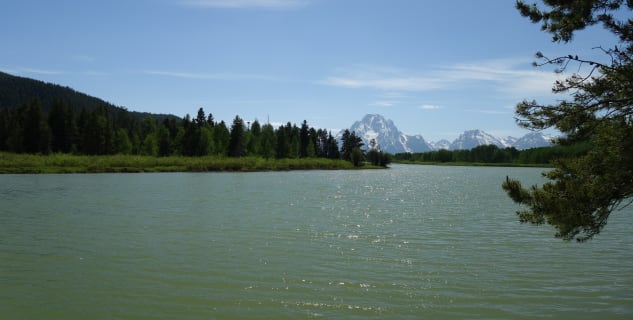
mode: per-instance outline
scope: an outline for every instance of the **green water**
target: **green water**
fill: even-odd
[[[546,226],[538,227],[518,224],[513,213],[519,208],[508,199],[499,186],[507,175],[537,184],[542,169],[411,166],[397,165],[388,170],[352,171],[305,171],[249,173],[202,173],[59,175],[0,175],[0,319],[295,319],[299,318],[380,319],[633,319],[633,209],[614,213],[604,232],[591,242],[580,244],[553,239],[554,230]]]

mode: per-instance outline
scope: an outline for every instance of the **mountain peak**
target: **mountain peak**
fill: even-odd
[[[430,151],[431,147],[425,142],[421,135],[413,136],[408,136],[402,133],[395,125],[392,120],[388,119],[381,115],[377,114],[367,114],[359,121],[357,121],[348,129],[362,138],[365,146],[369,146],[369,142],[374,139],[380,149],[388,153],[419,152],[418,150]],[[339,132],[339,137],[343,134]]]
[[[420,135],[408,135],[401,133],[392,121],[379,114],[366,114],[360,121],[356,121],[349,129],[362,139],[367,148],[371,140],[374,139],[380,149],[388,153],[419,152],[424,152],[443,149],[454,150],[464,149],[468,150],[481,145],[494,145],[500,148],[514,147],[520,150],[551,145],[551,138],[537,132],[531,132],[520,138],[507,137],[502,139],[499,139],[480,129],[471,129],[465,131],[456,139],[452,143],[446,140],[442,140],[434,143],[429,143]],[[343,130],[337,135],[340,140]]]

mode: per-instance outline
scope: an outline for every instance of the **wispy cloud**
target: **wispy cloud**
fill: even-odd
[[[42,75],[55,75],[64,74],[65,72],[57,70],[44,69],[32,68],[28,68],[20,67],[22,68],[18,68],[14,71],[17,73],[24,73]]]
[[[380,66],[359,66],[338,70],[330,76],[319,82],[320,84],[345,88],[367,88],[390,92],[419,92],[449,89],[457,89],[474,85],[488,84],[494,91],[514,95],[539,95],[549,93],[554,82],[564,76],[551,72],[533,69],[524,59],[500,59],[473,63],[454,64],[423,71],[419,71]]]
[[[369,88],[387,91],[426,91],[439,89],[445,86],[442,82],[423,74],[416,74],[402,69],[389,67],[375,66],[362,66],[338,70],[335,75],[328,77],[319,83],[326,85],[348,88]]]
[[[399,102],[395,101],[376,101],[369,104],[370,106],[385,107],[390,107],[394,106]]]
[[[182,3],[189,6],[201,7],[216,8],[238,9],[247,8],[285,9],[299,7],[307,4],[308,0],[183,0]]]
[[[168,77],[180,78],[196,80],[276,80],[276,78],[271,76],[255,74],[229,73],[201,73],[179,72],[170,71],[154,70],[151,70],[143,72],[148,75]]]
[[[434,110],[441,109],[444,107],[436,105],[425,104],[417,107],[419,108],[417,109],[426,110]]]

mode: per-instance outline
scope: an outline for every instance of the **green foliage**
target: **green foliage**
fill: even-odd
[[[361,148],[364,144],[361,137],[356,136],[355,132],[351,132],[347,129],[343,132],[342,139],[342,145],[341,150],[342,158],[345,160],[354,162],[352,155],[355,149],[361,150]],[[361,155],[362,157],[362,152]]]
[[[633,20],[618,18],[630,16],[633,11],[633,1],[615,0],[594,0],[572,1],[544,0],[545,9],[518,1],[517,6],[522,15],[542,24],[542,29],[552,35],[554,41],[568,42],[572,40],[574,33],[589,26],[600,24],[619,38],[619,43],[609,48],[597,47],[605,56],[604,62],[589,60],[570,55],[549,59],[539,52],[536,57],[543,62],[534,65],[555,65],[558,73],[564,71],[572,64],[577,65],[574,69],[579,71],[563,81],[556,81],[553,90],[558,93],[571,93],[571,100],[562,101],[554,105],[541,105],[534,101],[522,101],[516,108],[519,125],[532,129],[556,128],[567,136],[558,143],[565,145],[583,143],[592,146],[586,154],[558,161],[554,170],[545,175],[550,181],[539,187],[523,188],[520,182],[508,178],[502,187],[513,200],[528,208],[517,212],[521,221],[537,224],[548,223],[557,228],[558,232],[556,236],[568,240],[573,239],[584,241],[600,233],[607,222],[609,215],[623,204],[629,204],[633,195],[633,94]],[[584,74],[579,74],[582,70],[589,70]]]
[[[125,129],[118,129],[115,135],[115,153],[120,154],[131,154],[132,150],[132,143],[131,143],[127,133]]]
[[[177,156],[161,157],[130,155],[111,155],[99,156],[77,155],[58,153],[47,155],[19,154],[0,152],[0,173],[86,173],[109,172],[197,172],[220,171],[268,171],[291,170],[324,169],[330,170],[335,169],[353,169],[352,164],[348,161],[319,158],[285,159],[267,159],[260,157],[247,157],[235,158],[211,156],[197,157],[187,157]]]
[[[245,147],[244,149],[245,142],[244,121],[238,116],[236,116],[231,127],[229,144],[228,147],[228,157],[241,157],[245,155]]]
[[[520,151],[513,148],[506,148],[502,149],[493,145],[478,146],[470,150],[442,150],[420,153],[401,153],[394,156],[395,161],[406,162],[437,163],[480,163],[495,164],[518,165],[538,165],[549,166],[561,159],[581,156],[586,154],[591,147],[590,143],[578,143],[573,145],[545,147],[529,149]]]
[[[348,138],[340,151],[337,139],[327,130],[311,128],[304,119],[300,127],[291,123],[275,128],[269,124],[262,125],[256,120],[246,126],[240,117],[236,116],[230,128],[222,121],[216,123],[212,115],[199,107],[194,120],[187,114],[182,120],[175,117],[135,113],[123,108],[115,107],[101,100],[65,88],[28,79],[15,77],[0,73],[0,84],[8,84],[0,89],[0,102],[0,150],[15,153],[70,153],[78,155],[138,155],[169,158],[173,156],[198,157],[216,156],[221,157],[279,159],[327,158],[336,164],[343,154],[346,160],[359,166],[363,163],[362,140],[353,133],[348,133]],[[375,161],[376,165],[386,165],[389,158],[382,154]],[[21,101],[21,108],[12,107],[13,101]],[[24,91],[34,95],[24,101]],[[44,97],[44,107],[39,101],[39,97]],[[308,167],[314,162],[306,161]]]

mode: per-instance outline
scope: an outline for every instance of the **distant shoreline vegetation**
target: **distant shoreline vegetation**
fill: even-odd
[[[485,166],[516,166],[539,167],[551,167],[559,159],[578,157],[587,153],[591,148],[590,143],[578,143],[571,145],[559,145],[522,150],[518,150],[514,148],[500,148],[494,145],[482,145],[469,150],[441,150],[419,153],[399,153],[393,156],[393,163],[412,164],[462,165],[474,166],[476,165]]]

